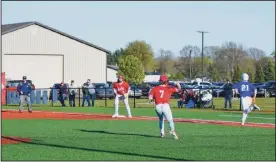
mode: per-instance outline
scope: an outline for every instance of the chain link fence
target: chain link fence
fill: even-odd
[[[225,100],[224,96],[223,89],[198,89],[186,88],[181,90],[185,93],[176,93],[172,95],[171,103],[171,107],[176,108],[187,108],[187,104],[189,107],[189,99],[193,99],[195,102],[193,108],[201,108],[220,109],[224,109],[225,105]],[[75,88],[76,91],[75,96],[75,107],[114,107],[114,100],[115,96],[112,88],[96,88],[94,94],[89,95],[83,94],[85,88]],[[43,88],[39,89],[31,90],[30,98],[32,106],[49,107],[58,107],[62,106],[60,101],[62,96],[59,93],[59,89],[51,88]],[[147,92],[141,90],[133,87],[129,94],[129,103],[132,108],[152,108],[155,106],[150,104],[147,98],[150,90]],[[270,89],[258,90],[257,103],[261,108],[270,109],[275,111],[275,89]],[[6,101],[5,105],[19,105],[20,100],[19,98],[19,94],[16,89],[6,89]],[[235,110],[241,110],[240,97],[236,94],[234,92],[231,99],[232,103],[232,108]],[[66,107],[70,106],[69,103],[69,99],[73,96],[69,95],[70,89],[67,87],[64,100]],[[123,103],[120,101],[120,107],[124,107]],[[190,95],[189,92],[193,92]],[[229,105],[226,106],[229,108]]]

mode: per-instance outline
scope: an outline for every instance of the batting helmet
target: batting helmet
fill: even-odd
[[[160,82],[167,82],[168,81],[168,77],[165,75],[161,75],[160,78]]]
[[[248,81],[249,79],[249,75],[247,73],[243,73],[241,76],[241,79],[244,81]]]

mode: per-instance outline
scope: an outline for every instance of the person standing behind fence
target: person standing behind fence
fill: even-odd
[[[227,103],[229,103],[229,108],[232,109],[232,103],[233,91],[233,87],[229,80],[227,80],[227,82],[224,86],[224,109],[228,108],[227,107]]]
[[[61,84],[59,88],[59,100],[63,107],[67,106],[65,104],[65,99],[67,95],[67,88],[65,84],[63,83],[65,82],[61,82]]]
[[[32,113],[32,111],[30,99],[30,94],[32,90],[31,85],[31,84],[26,81],[27,77],[25,76],[23,76],[23,81],[18,84],[17,89],[18,92],[20,96],[20,101],[19,112],[22,113],[23,111],[23,105],[25,101],[26,101],[28,108],[28,112],[31,113]]]
[[[82,89],[83,95],[82,106],[83,108],[86,100],[88,104],[88,108],[89,107],[91,106],[89,98],[91,98],[89,96],[89,92],[88,87],[89,89],[89,85],[87,82],[83,84]]]
[[[70,85],[69,86],[69,93],[70,91],[69,98],[69,103],[70,107],[75,107],[75,97],[77,90],[77,88],[74,82],[74,80],[72,80]]]
[[[91,100],[92,104],[93,108],[94,107],[95,93],[95,87],[93,83],[92,84],[90,79],[87,80],[88,86],[89,96]]]

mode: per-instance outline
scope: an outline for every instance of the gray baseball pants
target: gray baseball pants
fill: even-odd
[[[24,102],[26,102],[28,107],[28,110],[33,110],[31,109],[30,96],[26,95],[20,95],[20,103],[19,110],[23,111],[23,106]]]

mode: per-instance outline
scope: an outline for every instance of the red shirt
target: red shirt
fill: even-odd
[[[164,104],[169,103],[171,96],[173,93],[178,92],[178,89],[176,87],[172,87],[167,85],[168,86],[162,86],[160,85],[155,87],[151,90],[150,95],[151,96],[152,96],[154,100],[155,98],[155,104]]]
[[[113,89],[115,89],[119,95],[124,95],[126,92],[127,94],[130,87],[128,83],[123,81],[122,83],[117,83],[117,82],[113,84]]]

